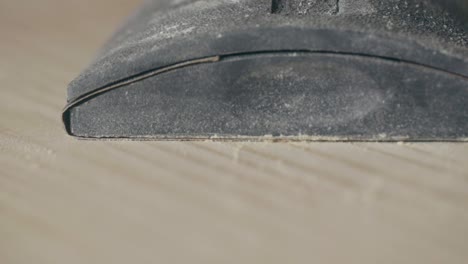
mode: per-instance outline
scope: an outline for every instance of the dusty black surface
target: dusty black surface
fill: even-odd
[[[69,133],[82,137],[186,138],[207,137],[261,137],[266,135],[290,137],[374,140],[462,140],[468,137],[468,38],[463,1],[393,0],[386,1],[368,0],[223,0],[210,1],[146,1],[142,9],[135,13],[100,52],[96,59],[69,87],[69,106],[64,116]],[[178,63],[219,56],[221,61],[175,67],[163,72],[157,71]]]

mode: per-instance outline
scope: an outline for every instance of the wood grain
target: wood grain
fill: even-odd
[[[65,135],[60,119],[60,112],[65,103],[67,83],[85,67],[101,44],[108,38],[116,26],[138,3],[131,0],[18,0],[14,1],[0,0],[0,161],[0,263],[273,263],[468,263],[468,144],[423,144],[259,143],[78,141]]]

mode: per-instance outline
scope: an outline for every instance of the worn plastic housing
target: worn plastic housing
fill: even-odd
[[[65,126],[71,135],[87,138],[184,139],[223,139],[358,140],[445,140],[454,141],[468,139],[468,39],[465,1],[408,0],[404,1],[352,0],[217,0],[205,1],[187,0],[183,1],[147,1],[116,33],[90,66],[70,84],[68,102],[64,115]]]

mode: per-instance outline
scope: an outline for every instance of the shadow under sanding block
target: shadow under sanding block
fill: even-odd
[[[69,135],[85,138],[180,139],[279,140],[396,141],[467,141],[468,135],[468,1],[461,0],[225,0],[150,0],[134,13],[103,48],[93,63],[68,86],[68,103],[62,116]]]

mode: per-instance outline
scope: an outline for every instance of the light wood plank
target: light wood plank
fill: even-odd
[[[79,1],[47,0],[0,0],[0,81],[2,88],[0,101],[0,263],[323,263],[468,263],[468,144],[427,143],[421,144],[265,143],[167,142],[94,142],[74,140],[65,135],[60,119],[60,112],[65,103],[67,83],[91,60],[93,54],[110,35],[115,27],[138,3],[131,0],[83,0]]]

